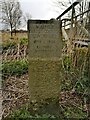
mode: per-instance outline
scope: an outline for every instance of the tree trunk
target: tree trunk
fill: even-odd
[[[16,24],[15,26],[15,37],[16,35]]]
[[[12,29],[11,31],[11,38],[13,36]]]
[[[15,37],[16,35],[16,28],[15,30]]]
[[[12,25],[11,23],[11,38],[13,36]]]

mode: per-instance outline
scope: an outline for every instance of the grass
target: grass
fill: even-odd
[[[67,105],[65,109],[64,107],[63,115],[61,112],[59,116],[56,116],[52,114],[47,113],[41,114],[37,114],[39,113],[31,114],[33,113],[29,111],[28,106],[27,108],[25,107],[21,109],[14,111],[11,115],[7,116],[4,120],[63,120],[78,119],[87,119],[87,115],[86,112],[82,112],[84,111],[77,108],[68,106]]]
[[[15,48],[17,43],[16,42],[12,42],[8,41],[10,42],[6,42],[2,44],[2,48],[4,49],[1,50],[8,50],[10,48]]]
[[[3,78],[5,78],[9,76],[16,75],[16,76],[20,76],[28,72],[28,64],[29,64],[27,60],[28,59],[24,59],[22,60],[18,60],[7,62],[3,62],[2,64],[2,68],[1,66],[2,70],[2,74]]]
[[[89,63],[87,61],[87,50],[81,48],[75,51],[74,52],[75,57],[74,55],[72,58],[68,56],[64,56],[63,59],[63,68],[62,75],[61,92],[64,91],[71,91],[74,87],[76,95],[81,95],[82,92],[82,96],[84,95],[85,91],[88,92],[90,91],[89,89],[90,87],[90,80],[88,78],[88,67]],[[8,62],[4,62],[3,60],[2,67],[0,65],[0,69],[2,69],[3,77],[4,78],[8,77],[9,76],[14,76],[12,75],[20,76],[28,72],[28,67],[29,63],[28,63],[27,59],[22,59],[24,60],[17,60]],[[39,115],[39,114],[32,115],[27,109],[28,108],[24,109],[23,108],[21,109],[16,111],[11,115],[6,118],[6,120],[20,120],[27,119],[31,120],[36,119],[42,119],[46,120],[55,119],[59,120],[54,115],[46,114]],[[87,113],[83,111],[83,106],[76,107],[65,105],[64,104],[63,108],[64,109],[60,108],[63,112],[63,115],[61,113],[60,115],[62,119],[60,120],[63,120],[63,117],[67,118],[67,119],[71,118],[82,119],[87,117]],[[16,47],[14,46],[18,43],[20,43],[20,45],[27,45],[28,43],[27,37],[26,39],[25,36],[22,38],[21,39],[22,35],[20,34],[17,35],[21,37],[18,37],[11,39],[9,35],[8,37],[8,33],[3,33],[3,41],[4,41],[3,45],[3,49],[5,50],[9,48]],[[82,102],[84,98],[83,96],[82,100]],[[4,36],[4,34],[5,34],[7,35]]]
[[[17,44],[24,45],[28,45],[28,39],[26,38],[22,38],[19,40],[17,41],[19,42],[15,41],[7,41],[3,43],[2,44],[2,50],[7,50],[12,48],[16,48]]]
[[[76,106],[72,106],[69,102],[69,107],[68,104],[64,105],[62,105],[62,109],[60,106],[60,110],[64,113],[62,115],[61,112],[59,117],[56,117],[55,115],[47,113],[43,114],[40,114],[36,113],[33,115],[26,106],[26,108],[23,108],[19,110],[14,111],[13,114],[5,118],[5,120],[27,120],[25,119],[30,120],[36,120],[41,119],[48,120],[52,119],[51,120],[55,119],[58,120],[62,119],[60,120],[68,119],[66,120],[73,119],[87,119],[87,112],[85,111],[83,111],[83,107],[82,105],[78,106],[77,107],[77,103]],[[61,90],[63,91],[67,90],[69,91],[73,89],[74,86],[77,93],[81,92],[83,93],[87,87],[88,83],[89,82],[87,78],[86,79],[84,75],[82,79],[81,76],[78,76],[79,72],[75,67],[75,69],[73,68],[72,70],[71,62],[69,58],[65,57],[64,58],[64,68],[62,76],[63,74],[63,80],[64,80],[61,86],[63,89]],[[19,61],[7,62],[3,64],[4,68],[3,66],[3,73],[5,73],[7,75],[21,75],[28,71],[28,61],[26,60],[21,60]],[[65,72],[67,73],[65,77]],[[72,82],[75,80],[75,83]],[[66,88],[63,88],[64,86]],[[83,85],[83,89],[82,87]],[[76,97],[75,95],[74,97]],[[68,66],[70,67],[67,67]]]
[[[11,39],[10,32],[2,32],[2,42],[6,43],[7,42],[19,42],[17,41],[23,38],[28,38],[27,33],[28,32],[20,32],[22,33],[18,32],[15,37],[14,33]]]

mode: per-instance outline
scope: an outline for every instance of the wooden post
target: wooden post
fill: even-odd
[[[71,21],[71,29],[73,26],[73,19],[75,12],[74,5],[72,3],[72,10]]]
[[[88,14],[89,20],[89,33],[90,31],[90,10]],[[90,1],[89,4],[89,8],[87,9],[90,9]]]
[[[67,45],[67,53],[71,55],[72,53],[72,40],[74,36],[74,32],[73,25],[74,21],[73,20],[75,12],[74,5],[72,3],[72,9],[71,22],[71,26],[69,35],[69,39]]]

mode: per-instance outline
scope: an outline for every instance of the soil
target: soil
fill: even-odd
[[[21,77],[12,76],[8,78],[3,81],[3,91],[2,89],[3,93],[2,91],[3,97],[3,105],[2,103],[3,109],[3,118],[4,118],[13,113],[14,111],[19,109],[26,105],[28,105],[28,103],[30,103],[29,98],[29,94],[28,90],[29,92],[28,88],[29,90],[28,83],[28,74],[24,74],[26,75],[22,75]],[[75,92],[71,91],[72,92],[66,91],[65,92],[61,92],[60,95],[59,102],[60,108],[63,107],[64,107],[64,108],[68,106],[68,107],[72,106],[74,108],[79,108],[80,105],[83,105],[83,101],[81,99],[81,95],[80,97],[78,96],[77,95]],[[84,108],[82,109],[86,111],[86,108]]]
[[[12,113],[14,111],[21,108],[22,106],[27,104],[29,102],[29,98],[28,85],[28,75],[26,74],[24,75],[23,75],[20,77],[12,76],[4,80],[3,85],[2,96],[3,94],[3,105],[2,103],[3,111],[3,117],[5,117]]]

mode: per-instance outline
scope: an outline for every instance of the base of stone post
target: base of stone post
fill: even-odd
[[[34,59],[33,61],[33,59],[28,62],[30,62],[29,73],[29,85],[30,99],[30,103],[32,106],[33,111],[36,111],[36,113],[43,114],[50,114],[58,116],[59,114],[59,100],[60,88],[60,84],[62,79],[61,72],[61,61],[60,59],[46,60],[44,59],[40,60]]]

